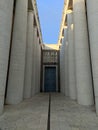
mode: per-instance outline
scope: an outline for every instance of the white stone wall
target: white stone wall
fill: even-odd
[[[12,23],[13,7],[13,0],[7,0],[9,1],[4,0],[0,0],[0,115],[3,111],[4,101],[5,91],[6,85],[7,69],[8,65],[9,51],[10,46],[11,30]]]

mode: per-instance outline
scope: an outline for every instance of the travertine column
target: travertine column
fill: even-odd
[[[39,67],[39,55],[40,57],[39,50],[39,38],[38,41],[38,94],[40,90],[39,81],[39,74],[40,76]]]
[[[94,85],[95,99],[96,107],[96,111],[98,115],[98,35],[97,37],[98,33],[98,1],[96,0],[91,1],[93,0],[87,0],[87,7],[88,23],[89,28],[90,42],[91,53],[92,65],[93,73]]]
[[[7,70],[8,64],[9,52],[10,44],[11,32],[12,20],[13,4],[13,0],[5,1],[7,0],[0,0],[0,114],[1,114],[3,110],[4,100],[5,92],[6,84]]]
[[[28,4],[28,0],[17,0],[16,3],[15,17],[14,24],[13,34],[12,47],[11,53],[10,66],[9,77],[8,81],[8,85],[7,96],[6,103],[11,104],[15,104],[19,103],[23,100],[23,96],[24,80],[25,64],[26,42],[27,23],[27,14]]]
[[[33,54],[33,64],[32,77],[32,97],[35,93],[36,83],[36,50],[37,36],[37,27],[35,25],[34,30],[34,40],[33,47],[34,45],[33,49],[34,47]]]
[[[40,83],[41,71],[41,42],[39,45],[39,93],[40,91],[40,85],[41,87]]]
[[[39,49],[38,51],[39,43],[39,37],[37,36],[36,49],[36,93],[40,92],[39,91]]]
[[[65,39],[63,37],[62,41],[61,52],[60,51],[61,58],[60,59],[61,65],[60,63],[61,75],[61,91],[64,95],[65,93],[65,60],[64,56],[65,58],[64,52],[65,54],[65,47],[64,49],[65,43]]]
[[[89,50],[88,43],[87,26],[86,20],[85,5],[85,0],[73,0],[73,6],[74,18],[75,32],[74,30],[75,34],[75,49],[76,65],[76,72],[77,88],[77,99],[79,104],[84,105],[92,105],[93,103],[93,96],[92,85],[91,72],[90,63]]]
[[[33,29],[34,18],[33,11],[29,11],[28,14],[28,19],[27,34],[27,39],[26,54],[26,62],[25,71],[25,75],[24,90],[24,98],[30,98],[31,96],[32,81],[32,77],[33,79],[32,75],[33,71],[32,73],[33,59],[33,44],[34,40],[33,35],[34,30]]]
[[[61,65],[62,54],[61,56],[62,50],[62,46],[60,46],[60,92],[62,92],[62,72],[61,68],[63,67],[61,67],[62,63]]]
[[[73,32],[73,14],[72,10],[68,10],[67,18],[68,32],[68,44],[69,42],[68,50],[68,54],[69,68],[68,66],[69,70],[68,68],[69,74],[69,95],[71,99],[75,100],[77,96],[76,95],[76,81],[75,66],[75,49],[74,45]]]
[[[69,94],[69,78],[68,65],[69,65],[68,60],[68,31],[67,27],[65,27],[64,32],[65,46],[65,94],[68,98]]]
[[[38,37],[37,35],[36,44],[36,52],[35,56],[36,58],[35,65],[36,63],[35,68],[35,78],[36,76],[35,83],[35,92],[37,95],[38,89]]]

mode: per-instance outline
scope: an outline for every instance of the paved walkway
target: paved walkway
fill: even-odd
[[[22,103],[18,105],[14,106],[6,106],[5,111],[3,115],[3,116],[0,117],[0,130],[47,130],[47,123],[48,113],[47,115],[48,111],[48,106],[49,96],[46,94],[41,94],[34,96],[32,99],[28,100],[26,100]]]
[[[28,100],[26,100],[22,103],[18,105],[14,106],[7,106],[6,105],[4,114],[0,117],[0,130],[47,130],[48,115],[49,115],[48,111],[49,103],[49,94],[41,94],[34,96],[32,99]],[[70,100],[67,98],[66,98],[61,94],[51,94],[51,101],[50,120],[50,130],[98,130],[98,117],[96,116],[94,107],[87,107],[79,105],[74,101]]]
[[[98,130],[98,118],[95,113],[95,108],[93,107],[88,107],[82,106],[77,104],[76,102],[64,97],[63,95],[59,94],[52,94],[51,101],[51,130]]]

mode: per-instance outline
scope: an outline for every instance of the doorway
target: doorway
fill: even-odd
[[[56,92],[56,67],[45,67],[44,76],[44,91],[47,92]]]

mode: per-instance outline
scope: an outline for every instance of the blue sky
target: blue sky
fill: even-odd
[[[64,2],[64,0],[37,0],[37,3],[39,15],[40,19],[41,27],[43,38],[43,42],[45,43],[52,44],[57,43],[59,34],[60,27],[61,21],[62,13]]]

